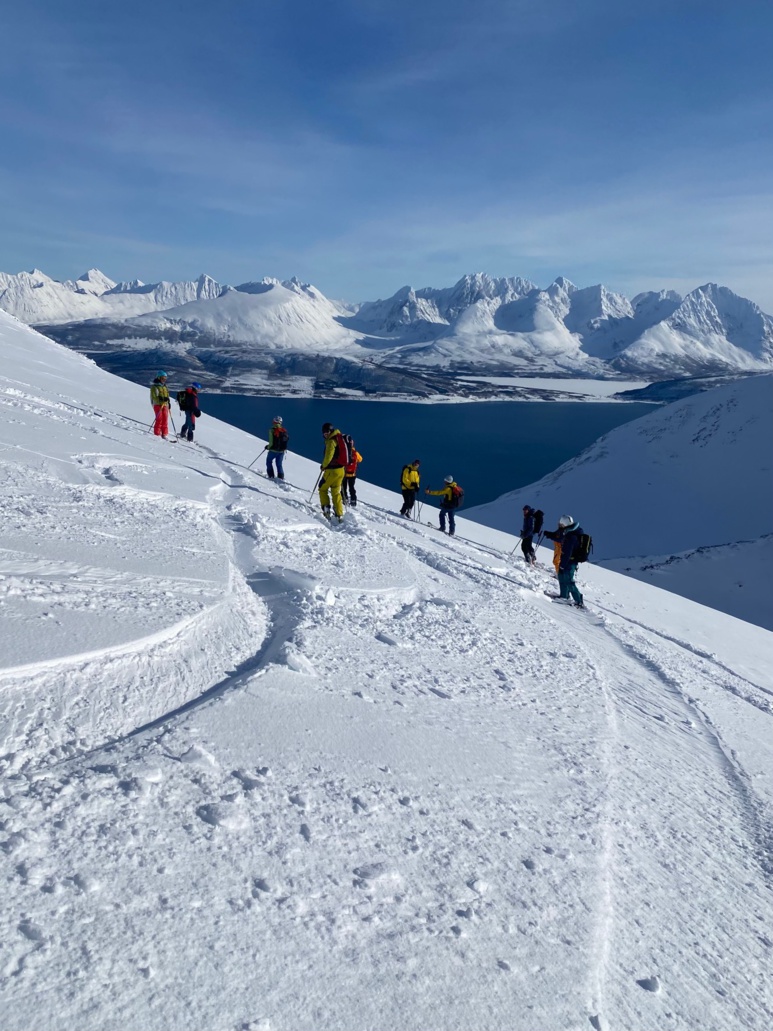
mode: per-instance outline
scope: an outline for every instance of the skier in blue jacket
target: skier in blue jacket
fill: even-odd
[[[575,579],[578,564],[574,557],[580,542],[580,538],[583,533],[581,526],[570,515],[563,515],[559,521],[559,527],[565,528],[561,542],[561,555],[558,572],[558,579],[561,599],[569,601],[570,595],[577,607],[584,608],[583,596],[576,585]]]

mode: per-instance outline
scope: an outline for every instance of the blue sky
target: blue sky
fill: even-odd
[[[446,286],[472,271],[528,277],[543,286],[562,274],[583,287],[599,281],[628,294],[666,287],[684,292],[708,280],[727,285],[773,313],[773,5],[767,0],[550,0],[443,0],[293,0],[161,0],[109,5],[102,0],[39,0],[34,4],[8,2],[0,45],[0,270],[13,272],[37,266],[57,278],[72,278],[94,265],[114,279],[189,279],[204,271],[223,282],[297,275],[332,297],[359,300],[388,296],[401,286]]]

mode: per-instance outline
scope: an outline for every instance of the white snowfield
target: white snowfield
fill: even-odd
[[[508,557],[514,538],[460,518],[458,539],[395,515],[400,498],[362,482],[360,506],[331,529],[308,500],[317,467],[290,454],[284,488],[246,469],[264,442],[202,416],[196,447],[153,438],[148,394],[0,314],[0,460],[2,467],[0,742],[0,1026],[5,1031],[246,1031],[488,1031],[768,1029],[773,1021],[773,734],[770,632],[593,565],[582,571],[587,613],[553,603],[548,551],[535,571]]]

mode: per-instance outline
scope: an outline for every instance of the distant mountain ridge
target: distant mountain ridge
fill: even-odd
[[[79,350],[119,352],[144,350],[161,358],[165,352],[206,372],[207,362],[217,367],[218,384],[229,381],[234,364],[244,373],[251,361],[272,370],[280,359],[290,377],[298,374],[290,355],[303,355],[307,375],[313,355],[335,356],[340,362],[411,371],[414,375],[455,378],[466,375],[633,376],[656,379],[768,371],[773,368],[773,319],[751,301],[713,283],[698,287],[684,298],[672,291],[649,291],[630,299],[601,285],[580,288],[561,276],[544,289],[521,277],[495,278],[483,273],[466,275],[450,288],[402,288],[389,298],[352,305],[330,300],[313,286],[295,279],[280,281],[269,277],[237,286],[223,285],[205,274],[190,282],[145,284],[140,281],[116,283],[94,268],[77,279],[59,282],[37,270],[12,275],[0,272],[0,308]]]

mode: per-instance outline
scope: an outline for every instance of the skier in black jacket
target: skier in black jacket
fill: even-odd
[[[523,505],[523,525],[521,531],[521,548],[525,561],[530,565],[536,565],[537,560],[533,545],[533,538],[535,531],[535,511],[530,505]]]
[[[559,526],[564,527],[564,532],[561,542],[561,556],[559,565],[558,578],[561,599],[569,601],[570,595],[577,607],[584,608],[583,596],[577,587],[575,580],[578,565],[574,555],[578,548],[583,531],[580,525],[570,515],[563,515],[559,521]]]

